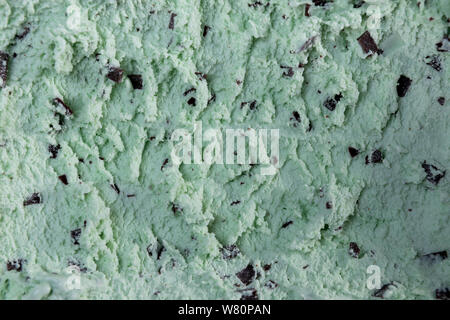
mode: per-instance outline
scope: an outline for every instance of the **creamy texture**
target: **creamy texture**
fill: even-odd
[[[449,1],[419,1],[230,1],[176,0],[172,1],[0,0],[0,51],[9,54],[7,81],[0,93],[0,299],[98,298],[103,299],[263,299],[360,298],[427,299],[445,296],[450,283],[450,263],[446,252],[450,249],[449,158],[448,33]],[[260,165],[174,165],[170,159],[172,131],[178,128],[192,129],[195,121],[202,121],[204,128],[280,128],[280,168],[275,175],[260,175]],[[368,265],[380,266],[382,291],[366,286]],[[73,264],[80,269],[81,287],[76,291],[66,287]],[[360,38],[367,30],[380,52],[375,52],[367,37]],[[402,75],[411,81],[408,87],[401,79]]]

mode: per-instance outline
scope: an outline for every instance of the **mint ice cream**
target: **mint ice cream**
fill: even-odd
[[[450,260],[449,107],[449,32],[450,2],[443,0],[425,1],[277,0],[265,1],[241,0],[105,1],[85,0],[0,0],[0,299],[450,299]],[[197,121],[206,129],[279,129],[279,155],[275,174],[261,175],[263,164],[175,163],[170,155],[176,146],[171,133],[180,128],[193,132]]]

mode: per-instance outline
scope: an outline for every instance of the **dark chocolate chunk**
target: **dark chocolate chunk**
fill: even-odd
[[[271,269],[271,264],[267,264],[263,266],[263,270],[267,272],[268,271]]]
[[[223,259],[228,260],[232,259],[236,257],[237,257],[240,252],[239,248],[236,245],[232,244],[233,245],[224,246],[224,247],[220,249],[220,251],[222,254]]]
[[[243,284],[248,285],[253,282],[255,276],[255,272],[254,268],[250,263],[248,266],[236,274],[236,275],[240,280]]]
[[[21,272],[23,268],[24,260],[22,259],[16,259],[18,260],[7,261],[6,268],[7,266],[7,271],[14,271]]]
[[[62,175],[58,177],[59,179],[64,185],[68,185],[67,175],[66,177],[66,175]]]
[[[79,271],[80,272],[85,273],[89,270],[84,266],[82,266],[82,265],[79,261],[69,260],[67,264],[68,264],[69,268],[71,266],[76,267]]]
[[[350,242],[349,247],[349,248],[348,252],[351,257],[355,258],[359,258],[360,250],[360,249],[356,243],[354,242]]]
[[[191,97],[187,102],[188,104],[192,106],[196,106],[196,99],[193,97]]]
[[[170,159],[166,158],[163,163],[161,167],[161,171],[164,169],[167,164],[168,164],[169,160]]]
[[[183,212],[183,208],[182,208],[177,204],[172,202],[171,205],[171,209],[174,215],[176,215]]]
[[[132,75],[128,75],[128,77],[133,87],[133,89],[138,90],[144,89],[143,88],[143,82],[142,75],[138,74],[130,74]]]
[[[172,30],[174,29],[174,25],[175,21],[174,21],[176,16],[178,15],[174,13],[171,13],[170,19],[169,23],[168,28]]]
[[[297,111],[293,111],[292,116],[294,117],[290,119],[294,119],[296,122],[300,123],[301,121],[300,115]]]
[[[327,201],[326,204],[326,209],[332,209],[333,207],[333,205],[331,201]]]
[[[50,145],[48,146],[48,150],[51,154],[50,158],[54,159],[55,158],[57,157],[58,153],[61,148],[59,144],[58,145],[54,146],[56,145]]]
[[[203,29],[203,34],[202,32],[203,37],[206,37],[208,33],[211,28],[212,27],[210,27],[206,25],[205,25]]]
[[[238,201],[233,201],[231,204],[231,206],[233,206],[241,203],[241,201],[237,200]]]
[[[450,290],[449,288],[446,288],[442,289],[436,289],[435,292],[435,298],[439,300],[450,300]]]
[[[409,78],[403,75],[401,75],[397,83],[397,93],[399,97],[404,97],[406,94],[412,82],[413,81]]]
[[[16,34],[15,38],[21,40],[25,38],[28,34],[30,32],[30,28],[27,26],[25,26],[22,32],[18,34]]]
[[[270,280],[269,281],[265,283],[265,287],[267,287],[269,289],[274,289],[278,287],[278,283],[274,282],[276,281]]]
[[[249,290],[243,290],[239,291],[242,292],[242,296],[241,296],[240,300],[246,300],[250,301],[259,300],[259,298],[256,290],[255,289],[251,289]]]
[[[79,229],[75,229],[70,232],[71,237],[74,245],[80,245],[79,240],[81,236],[82,231],[81,228],[77,228]]]
[[[331,98],[327,98],[324,103],[323,105],[329,110],[332,111],[334,111],[336,107],[337,103],[335,99]]]
[[[54,98],[53,101],[53,102],[55,106],[59,106],[63,108],[65,110],[65,114],[68,116],[72,115],[73,113],[73,111],[64,103],[62,99],[58,98]]]
[[[442,70],[441,60],[439,56],[437,55],[433,55],[431,56],[427,56],[425,59],[425,63],[430,66],[435,70],[439,72]]]
[[[338,102],[342,99],[343,96],[340,92],[338,95],[337,93],[334,97],[334,99],[337,103]]]
[[[281,228],[286,228],[290,225],[293,224],[293,221],[288,221],[284,223]]]
[[[305,15],[305,16],[310,17],[309,8],[310,10],[310,4],[306,4],[305,7],[305,13],[304,11]]]
[[[373,294],[374,297],[380,298],[384,298],[385,293],[392,287],[396,287],[392,282],[390,283],[384,284],[380,289],[376,290]]]
[[[357,40],[363,50],[364,53],[376,53],[380,54],[384,51],[380,50],[377,45],[369,32],[370,31],[365,31]]]
[[[373,151],[371,157],[371,163],[381,163],[383,160],[383,155],[380,150],[376,149],[378,150]]]
[[[0,51],[0,88],[5,88],[8,74],[8,70],[9,56],[7,53]]]
[[[445,97],[439,97],[437,100],[440,105],[443,106],[444,106],[446,100]]]
[[[121,82],[123,77],[124,71],[121,69],[117,67],[110,67],[108,72],[107,77],[108,78],[113,81],[117,83]]]
[[[182,94],[185,96],[186,96],[191,93],[196,91],[196,88],[191,88],[187,90]]]
[[[359,154],[359,150],[355,148],[351,147],[348,147],[348,151],[350,155],[352,158],[357,156]]]
[[[287,71],[284,71],[282,75],[285,77],[292,77],[294,74],[293,68],[288,66],[280,66],[280,68],[285,69],[287,69]]]
[[[440,42],[436,43],[436,47],[437,51],[442,52],[449,52],[450,50],[450,41],[448,37],[448,35],[447,35],[443,37],[443,38]]]
[[[40,193],[33,193],[30,197],[26,199],[23,203],[24,206],[27,206],[41,203]]]
[[[116,184],[114,183],[115,184],[110,184],[111,188],[118,194],[120,194],[120,190]]]
[[[422,168],[423,168],[426,174],[426,179],[430,182],[436,185],[438,184],[441,179],[445,176],[446,172],[441,170],[435,166],[430,164],[427,164],[425,160],[422,164]]]

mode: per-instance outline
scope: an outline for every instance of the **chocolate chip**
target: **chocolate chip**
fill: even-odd
[[[441,179],[445,176],[446,172],[447,171],[443,171],[435,166],[434,165],[428,164],[427,164],[425,160],[422,164],[422,168],[423,168],[426,174],[426,179],[430,182],[436,185],[438,184]]]
[[[267,288],[272,290],[278,287],[278,283],[274,282],[276,281],[270,280],[267,282],[266,282],[264,286],[267,287]]]
[[[32,195],[23,202],[23,206],[27,206],[41,203],[40,193],[33,193]]]
[[[25,38],[28,34],[30,31],[30,29],[27,25],[20,34],[16,34],[15,38],[21,40]]]
[[[167,164],[168,164],[169,160],[170,159],[166,158],[163,163],[161,167],[161,171],[164,169]]]
[[[449,52],[450,50],[450,41],[448,37],[449,36],[444,36],[442,40],[438,43],[436,43],[436,47],[437,51],[442,52]]]
[[[7,266],[7,271],[14,271],[21,272],[23,268],[24,260],[22,259],[17,259],[19,260],[7,261],[6,268]]]
[[[349,247],[349,248],[348,252],[351,257],[355,258],[359,258],[360,250],[360,249],[356,243],[354,242],[350,242]]]
[[[348,151],[349,153],[352,158],[357,156],[358,155],[360,151],[357,149],[352,147],[348,147]]]
[[[241,300],[246,300],[250,301],[259,300],[259,298],[256,290],[255,289],[251,289],[249,290],[241,290],[242,295],[240,299]]]
[[[0,51],[0,88],[5,88],[6,86],[7,78],[8,74],[8,70],[9,56],[7,53]]]
[[[136,74],[130,74],[132,75],[128,75],[128,77],[133,87],[133,89],[138,90],[144,89],[143,88],[143,82],[142,75]]]
[[[60,149],[61,149],[60,145],[58,144],[58,145],[54,146],[56,145],[50,145],[48,146],[48,150],[51,154],[50,158],[54,159],[55,158],[56,158],[58,154]]]
[[[412,82],[413,81],[409,78],[403,75],[401,75],[397,83],[397,93],[399,97],[404,97],[406,94]]]
[[[243,284],[248,285],[253,282],[255,276],[255,272],[254,268],[250,263],[248,266],[236,274],[236,275],[240,280]]]
[[[203,37],[206,37],[208,33],[211,28],[209,26],[205,25],[203,29]]]
[[[64,109],[65,113],[65,115],[69,116],[73,114],[73,111],[64,103],[62,99],[58,98],[54,98],[53,100],[53,104],[56,106],[62,107]]]
[[[271,264],[267,264],[263,266],[263,270],[267,272],[268,271],[271,269]]]
[[[437,100],[440,105],[443,106],[444,106],[446,100],[445,97],[439,97]]]
[[[371,162],[374,163],[381,163],[383,160],[383,156],[380,150],[376,150],[372,152],[371,158]]]
[[[304,12],[306,17],[310,17],[309,8],[310,10],[310,4],[306,4],[305,7],[305,12]]]
[[[293,221],[288,221],[284,223],[281,228],[286,228],[290,225],[293,224]]]
[[[70,233],[74,245],[80,245],[79,240],[81,236],[82,231],[81,228],[77,228],[79,229],[72,230]]]
[[[185,96],[186,96],[191,93],[196,91],[196,88],[191,88],[187,90],[182,94]]]
[[[68,181],[66,175],[62,175],[58,177],[61,182],[65,185],[68,185]]]
[[[326,209],[332,209],[333,207],[333,205],[331,201],[327,201],[326,204]]]
[[[231,204],[231,206],[233,206],[241,203],[241,201],[237,200],[238,201],[233,201]]]
[[[439,56],[438,55],[434,55],[432,56],[427,56],[425,59],[425,63],[430,66],[435,70],[439,72],[442,70],[441,60]]]
[[[123,77],[124,71],[121,69],[117,67],[110,67],[108,72],[107,77],[108,78],[113,81],[117,83],[121,82]]]
[[[365,31],[357,40],[363,50],[364,53],[376,53],[381,54],[383,51],[379,49],[377,45],[369,32],[370,31]]]
[[[450,300],[450,290],[449,288],[446,288],[442,289],[436,289],[435,292],[435,298],[439,300]]]
[[[375,297],[380,298],[384,298],[385,293],[392,287],[396,287],[395,286],[392,282],[384,285],[379,289],[374,292],[373,295]]]
[[[300,123],[301,121],[300,115],[297,111],[293,111],[292,116],[294,117],[290,119],[294,119],[296,122]]]
[[[120,194],[120,190],[116,184],[114,183],[115,184],[110,184],[111,188],[118,194]]]
[[[238,256],[240,252],[239,248],[236,245],[232,244],[233,245],[224,246],[224,247],[220,249],[220,251],[222,254],[223,259],[228,260],[232,259]]]
[[[334,111],[336,107],[337,103],[335,99],[331,98],[327,98],[324,103],[323,105],[329,110],[332,111]]]
[[[191,97],[187,102],[188,104],[192,106],[196,106],[196,99],[193,97]]]
[[[175,20],[174,22],[176,16],[178,15],[174,13],[172,13],[170,17],[169,25],[168,28],[172,30],[174,29],[174,24]]]

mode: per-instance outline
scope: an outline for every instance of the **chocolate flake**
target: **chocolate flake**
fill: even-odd
[[[443,106],[444,106],[446,100],[445,97],[439,97],[437,100],[440,105]]]
[[[294,53],[299,53],[305,50],[306,50],[312,46],[317,36],[314,36],[312,37],[305,41],[305,43]]]
[[[107,77],[108,78],[113,81],[117,83],[121,82],[123,77],[124,71],[121,69],[117,67],[110,67],[108,72]]]
[[[203,73],[199,72],[195,72],[195,74],[198,78],[200,80],[205,80],[207,79],[207,75]]]
[[[293,221],[288,221],[284,223],[281,228],[286,228],[290,225],[293,224]]]
[[[168,158],[166,158],[163,163],[161,167],[161,172],[163,170],[168,163],[169,162]]]
[[[111,188],[118,194],[120,194],[120,190],[116,184],[114,183],[115,184],[110,184]]]
[[[293,68],[288,66],[280,66],[280,68],[285,69],[287,69],[287,71],[284,71],[282,75],[285,77],[292,77],[294,74]]]
[[[355,148],[351,147],[348,147],[348,151],[350,155],[352,158],[357,156],[359,154],[359,150]]]
[[[272,290],[278,287],[278,283],[274,282],[276,281],[270,280],[269,281],[265,283],[265,287],[267,287],[267,288]]]
[[[174,29],[174,25],[175,21],[174,21],[176,16],[178,15],[174,13],[172,13],[170,17],[169,25],[168,28],[172,30]]]
[[[249,2],[248,7],[252,7],[255,8],[262,5],[262,2],[258,1],[254,1],[256,2],[250,3]]]
[[[256,100],[255,100],[251,102],[250,101],[249,109],[252,110],[256,109]]]
[[[182,94],[185,96],[186,96],[191,93],[196,91],[196,88],[192,87],[194,88],[191,88],[187,90]]]
[[[337,103],[337,101],[335,99],[331,98],[327,98],[324,103],[324,108],[325,106],[328,110],[333,111],[335,110]]]
[[[267,272],[268,271],[271,269],[271,264],[267,264],[263,266],[263,270]]]
[[[60,149],[61,149],[61,147],[58,143],[58,145],[54,146],[56,145],[50,145],[48,146],[48,150],[51,154],[50,158],[54,159],[55,158],[56,158],[58,154]]]
[[[371,156],[371,162],[374,163],[381,163],[383,160],[383,156],[380,150],[376,149],[378,150],[373,151],[372,155]]]
[[[176,214],[181,213],[183,212],[183,209],[177,204],[172,202],[171,205],[171,209],[174,215],[178,215]]]
[[[7,80],[8,72],[9,54],[8,54],[4,52],[0,51],[0,88],[5,88]]]
[[[256,290],[255,289],[252,289],[248,290],[242,290],[238,292],[242,292],[242,296],[241,296],[240,300],[246,300],[250,301],[259,300],[259,298]]]
[[[40,193],[33,193],[32,195],[23,202],[23,206],[27,206],[41,203]]]
[[[450,290],[449,288],[446,288],[442,289],[436,289],[435,292],[435,298],[439,300],[450,300]]]
[[[435,185],[437,185],[441,179],[445,176],[446,172],[441,170],[435,166],[430,164],[427,164],[425,160],[422,164],[422,168],[423,168],[426,174],[426,178],[427,180]]]
[[[212,27],[210,27],[206,25],[205,25],[203,29],[203,34],[202,32],[203,37],[206,37],[208,33],[211,28]]]
[[[350,256],[357,259],[358,257],[359,259],[360,249],[356,243],[354,242],[350,242],[349,247],[349,248],[348,252]]]
[[[231,204],[231,206],[233,206],[241,203],[241,201],[237,200],[238,201],[233,201]]]
[[[442,40],[438,43],[436,43],[436,47],[437,51],[442,52],[449,52],[450,50],[450,41],[448,37],[448,35],[445,35]]]
[[[254,268],[250,263],[248,266],[236,274],[236,275],[240,280],[243,284],[248,285],[253,282],[255,276],[255,272]]]
[[[437,55],[433,55],[431,56],[427,56],[425,59],[425,63],[431,67],[435,70],[439,72],[442,70],[441,60],[439,56]]]
[[[370,31],[365,31],[357,40],[363,50],[364,53],[376,53],[380,54],[383,53],[383,50],[379,49],[377,45],[369,32]]]
[[[142,75],[138,74],[130,74],[132,75],[128,75],[128,77],[133,87],[133,89],[138,90],[144,89],[143,88],[143,82]]]
[[[207,104],[208,105],[216,100],[216,96],[214,93],[208,101]]]
[[[68,185],[67,175],[66,177],[66,175],[62,175],[58,177],[59,179],[64,185]]]
[[[224,247],[220,249],[220,251],[222,254],[223,259],[228,260],[232,259],[236,257],[240,254],[240,250],[239,249],[236,245],[232,244],[233,245],[224,246]]]
[[[64,103],[62,99],[58,98],[54,98],[53,101],[54,105],[62,107],[65,111],[65,115],[69,116],[73,114],[73,112],[70,107],[69,107]]]
[[[80,245],[79,240],[81,236],[82,231],[81,228],[77,228],[79,229],[72,230],[70,233],[74,245]]]
[[[397,83],[397,93],[399,97],[404,97],[406,94],[412,82],[413,81],[409,78],[403,75],[401,75]]]
[[[28,34],[30,31],[30,29],[27,25],[20,34],[16,34],[15,38],[21,40],[25,38]]]
[[[315,6],[324,6],[328,3],[333,2],[333,0],[312,0],[312,2],[313,2]]]
[[[326,204],[326,209],[332,209],[333,207],[333,205],[331,201],[327,201]]]
[[[22,259],[17,259],[19,260],[7,261],[6,268],[7,266],[7,271],[14,271],[21,272],[23,268],[24,260]]]
[[[187,102],[188,104],[192,106],[196,106],[196,99],[193,97],[191,97]]]
[[[306,4],[305,6],[305,10],[304,12],[306,17],[310,17],[310,15],[309,10],[311,5],[310,4]]]
[[[447,250],[446,252],[445,250],[443,251],[435,252],[423,255],[422,258],[424,258],[427,260],[432,261],[430,262],[435,262],[440,260],[444,260],[448,258]]]

